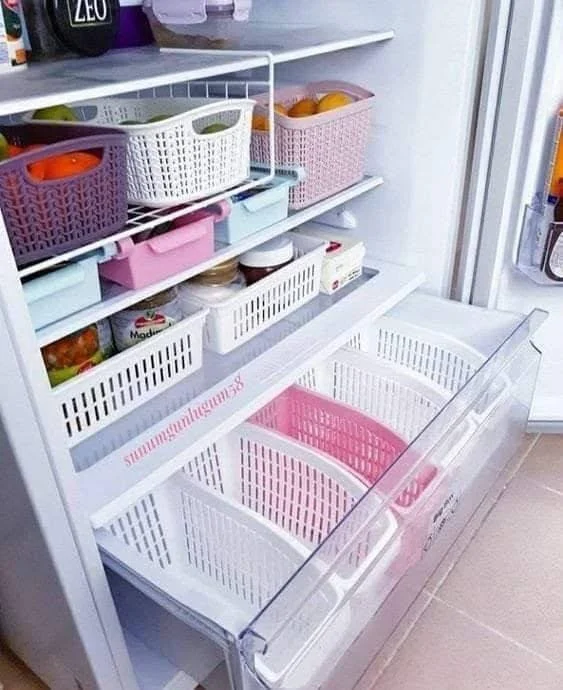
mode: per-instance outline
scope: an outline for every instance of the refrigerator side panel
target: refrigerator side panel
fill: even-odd
[[[54,403],[52,393],[41,357],[6,232],[0,215],[0,330],[2,334],[0,379],[1,465],[0,475],[1,511],[0,626],[7,642],[26,663],[55,690],[74,688],[110,690],[137,690],[137,685],[88,516],[84,513],[83,498],[79,493],[71,457],[66,443],[60,410]]]
[[[526,205],[544,188],[549,152],[548,144],[553,127],[555,113],[563,100],[563,9],[561,3],[553,0],[530,3],[526,0],[519,0],[514,3],[494,140],[490,162],[487,196],[481,223],[480,240],[473,277],[465,275],[472,282],[471,301],[476,304],[502,309],[525,311],[536,306],[550,312],[550,316],[536,336],[536,343],[544,351],[530,418],[532,424],[546,430],[563,430],[563,342],[560,334],[563,317],[563,288],[538,285],[514,268]]]

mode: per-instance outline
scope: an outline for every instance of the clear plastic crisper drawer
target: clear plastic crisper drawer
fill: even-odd
[[[107,565],[178,619],[222,648],[230,690],[314,690],[351,690],[514,453],[524,433],[540,355],[530,338],[546,315],[535,311],[529,317],[477,309],[416,293],[355,337],[352,346],[338,351],[309,372],[247,422],[191,460],[177,473],[96,533]],[[350,450],[367,459],[392,438],[397,453],[376,466],[353,460]],[[189,674],[189,653],[184,666]]]

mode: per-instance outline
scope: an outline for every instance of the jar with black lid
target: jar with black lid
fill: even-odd
[[[27,0],[24,4],[24,13],[31,46],[31,59],[36,60],[57,58],[74,55],[97,56],[102,54],[112,47],[119,25],[119,0]]]

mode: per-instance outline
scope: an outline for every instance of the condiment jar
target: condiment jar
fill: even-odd
[[[183,318],[177,288],[173,288],[156,294],[131,306],[127,309],[112,315],[110,321],[116,347],[118,351],[122,351],[147,339],[174,325]]]
[[[237,280],[239,274],[238,272],[239,266],[237,257],[223,262],[193,277],[189,282],[195,284],[214,286],[225,286]]]
[[[269,241],[245,253],[239,257],[240,269],[245,278],[247,285],[250,285],[269,275],[292,262],[294,257],[294,251],[293,240],[287,236],[280,236]]]
[[[43,347],[41,351],[51,385],[56,386],[92,368],[103,360],[103,356],[100,350],[98,335],[96,325],[91,325]]]

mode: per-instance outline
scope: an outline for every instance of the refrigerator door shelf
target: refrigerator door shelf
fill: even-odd
[[[186,581],[178,573],[178,555],[169,559],[164,546],[147,557],[129,540],[121,538],[115,525],[128,524],[124,516],[96,532],[107,565],[191,627],[223,645],[233,690],[306,690],[320,686],[350,690],[399,620],[515,452],[524,433],[540,355],[530,339],[546,315],[537,311],[526,317],[456,304],[416,292],[352,340],[355,346],[371,342],[367,352],[339,351],[358,356],[355,366],[380,363],[389,381],[394,367],[404,389],[410,370],[414,390],[426,390],[434,407],[428,420],[411,433],[408,446],[382,478],[349,505],[343,518],[317,541],[305,547],[302,536],[312,534],[309,528],[300,533],[301,541],[284,536],[285,543],[293,542],[294,567],[283,571],[275,588],[252,601],[253,578],[272,562],[258,550],[248,561],[245,572],[227,568],[229,578],[219,577],[213,562],[225,553],[225,544],[240,544],[237,559],[248,550],[245,543],[228,539],[199,551],[201,573],[206,572],[207,586],[203,589],[200,574]],[[159,492],[195,485],[183,472],[128,506],[128,514],[154,511]],[[384,338],[411,332],[411,357],[389,363],[389,350],[373,347],[375,333]],[[398,510],[396,503],[428,466],[437,468],[408,510]],[[443,356],[445,344],[474,367],[454,386],[446,374],[452,371],[452,360]],[[238,596],[246,596],[246,605],[237,609],[222,604],[224,588],[238,581]],[[277,443],[292,444],[294,457],[315,453],[330,462],[327,455],[289,440],[282,441],[270,432],[272,448]],[[243,493],[231,498],[227,512],[239,506],[229,519],[250,514]],[[170,538],[178,540],[194,539],[193,533],[181,526],[177,509]],[[377,417],[377,402],[366,405],[360,397],[345,401]],[[356,662],[346,664],[346,678],[338,677],[339,662],[347,652]],[[280,521],[271,532],[278,540],[290,523]],[[155,535],[152,517],[143,533],[150,539]],[[350,472],[349,491],[357,490],[357,478]],[[198,481],[211,485],[210,475],[201,471]],[[435,373],[440,367],[445,376],[441,388]],[[304,512],[309,504],[302,494],[298,499]],[[272,491],[273,482],[264,482],[262,491]],[[200,456],[211,462],[214,454],[207,451]],[[384,394],[381,399],[382,411],[389,399]],[[170,503],[162,511],[170,519]],[[327,374],[318,364],[319,379]]]

